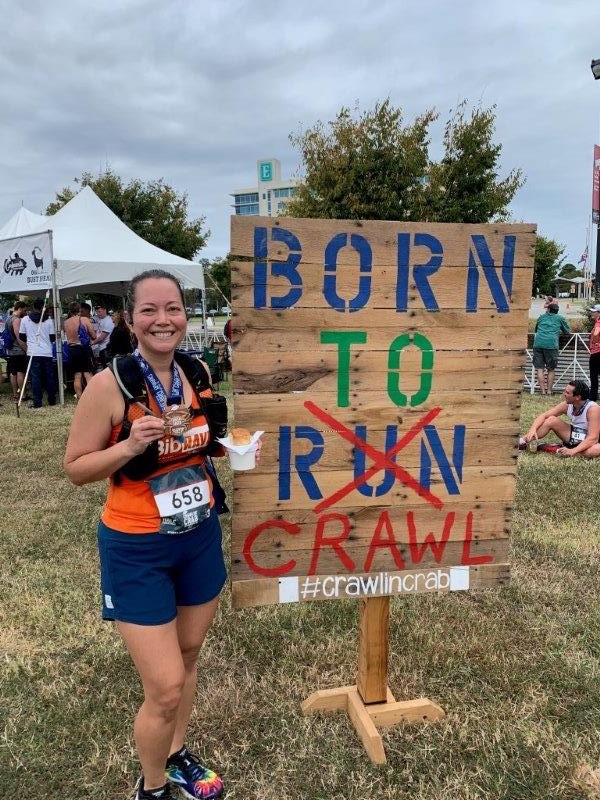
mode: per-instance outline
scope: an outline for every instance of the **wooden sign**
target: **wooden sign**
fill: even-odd
[[[248,217],[232,217],[233,376],[236,426],[265,431],[261,462],[256,470],[235,473],[231,571],[234,603],[237,607],[274,603],[451,591],[506,584],[509,576],[509,531],[515,484],[516,452],[535,238],[535,225],[451,225]]]

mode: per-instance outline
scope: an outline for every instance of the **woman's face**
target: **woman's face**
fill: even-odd
[[[138,347],[143,355],[165,355],[173,352],[185,335],[187,320],[184,306],[177,285],[171,280],[164,278],[147,278],[136,285],[135,298],[131,327],[138,340]]]

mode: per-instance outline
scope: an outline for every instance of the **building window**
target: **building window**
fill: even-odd
[[[275,197],[280,198],[284,198],[293,197],[295,193],[295,189],[292,187],[283,187],[285,188],[274,189],[273,192]]]
[[[235,204],[238,205],[248,203],[259,203],[259,196],[258,192],[254,193],[235,194],[234,197]]]
[[[236,215],[259,215],[259,207],[258,203],[255,204],[235,205],[235,211]]]

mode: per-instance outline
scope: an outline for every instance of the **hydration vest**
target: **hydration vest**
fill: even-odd
[[[218,480],[210,455],[222,447],[215,438],[225,438],[227,430],[227,406],[225,397],[214,393],[206,368],[200,361],[180,351],[175,351],[174,356],[175,361],[181,368],[197,398],[200,410],[204,415],[210,430],[210,440],[206,450],[206,465],[213,483],[213,492],[218,514],[228,511],[225,501],[225,493]],[[149,402],[148,391],[140,365],[133,355],[125,355],[114,358],[109,367],[124,398],[125,406],[123,422],[117,440],[122,441],[129,437],[133,420],[129,412],[133,403],[140,402],[147,407]],[[159,450],[158,441],[151,442],[144,452],[133,457],[112,475],[113,479],[118,485],[121,474],[133,481],[143,480],[154,472],[159,466]]]

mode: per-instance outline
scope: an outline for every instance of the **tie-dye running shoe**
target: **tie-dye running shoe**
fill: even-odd
[[[181,751],[169,757],[166,767],[166,778],[173,786],[177,786],[184,796],[190,800],[216,800],[223,795],[223,781],[215,772],[201,765],[197,757],[191,753],[184,747]]]
[[[143,788],[143,777],[140,777],[136,785],[135,794],[135,800],[176,800],[171,793],[170,785],[167,783],[163,788],[148,791]]]

